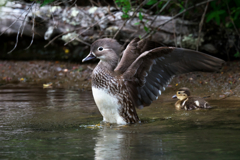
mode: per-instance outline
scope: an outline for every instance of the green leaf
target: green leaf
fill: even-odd
[[[163,5],[163,1],[161,1],[158,5],[159,8],[162,8]],[[169,3],[165,3],[165,5],[167,4]]]
[[[145,4],[148,5],[152,5],[158,2],[156,1],[158,0],[150,0]]]
[[[44,0],[40,6],[42,7],[43,6],[53,2],[55,0]],[[39,2],[41,2],[40,0]]]
[[[141,22],[137,22],[133,25],[139,25],[140,23]]]
[[[239,58],[240,56],[240,52],[238,52],[235,54],[234,55],[235,58]]]
[[[216,23],[219,25],[220,25],[220,18],[218,14],[215,18]]]
[[[127,14],[123,14],[122,17],[124,19],[128,19],[129,17],[129,15]]]
[[[233,18],[235,20],[237,20],[240,13],[240,7],[239,10],[236,11]]]
[[[182,9],[184,9],[183,5],[180,3],[178,3],[179,7]]]
[[[183,12],[185,9],[183,8],[182,7],[179,13]]]
[[[214,11],[207,15],[206,23],[207,22],[208,22],[214,18],[215,18],[216,21],[219,25],[220,23],[220,19],[219,15],[223,14],[227,11],[223,10],[216,10],[218,11]]]
[[[145,26],[144,25],[144,29],[148,34],[149,32],[149,28]]]
[[[141,12],[139,12],[139,18],[142,22],[143,18],[143,14],[142,16]]]

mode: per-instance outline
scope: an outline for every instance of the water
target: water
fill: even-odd
[[[142,123],[138,124],[123,126],[104,124],[99,124],[102,118],[94,103],[91,92],[85,91],[75,91],[59,89],[43,89],[37,86],[30,87],[6,87],[0,89],[0,159],[94,159],[101,160],[124,159],[163,160],[168,159],[172,160],[185,159],[195,160],[200,159],[240,159],[240,100],[211,100],[209,101],[213,108],[208,110],[180,111],[175,110],[174,105],[174,101],[169,99],[172,96],[162,96],[150,106],[141,110],[137,110]]]

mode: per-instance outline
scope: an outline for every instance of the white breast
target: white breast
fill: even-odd
[[[92,86],[92,91],[95,102],[99,110],[103,117],[103,121],[109,122],[112,123],[122,124],[126,124],[126,123],[123,118],[119,115],[119,108],[121,107],[119,103],[118,102],[117,98],[113,95],[109,94],[106,90],[93,87]]]

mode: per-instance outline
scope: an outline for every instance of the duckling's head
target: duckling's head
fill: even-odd
[[[176,95],[172,96],[172,99],[178,98],[179,100],[183,100],[189,97],[190,95],[190,90],[188,88],[184,87],[182,88],[181,88],[177,91]]]
[[[100,39],[96,41],[91,45],[91,49],[89,55],[81,61],[84,62],[93,59],[97,58],[103,61],[112,61],[117,60],[121,52],[121,46],[115,39],[107,38],[103,38],[105,39]]]

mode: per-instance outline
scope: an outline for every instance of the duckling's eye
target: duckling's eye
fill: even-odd
[[[98,49],[99,51],[103,51],[103,47],[99,47]]]
[[[180,92],[177,93],[180,94]]]

